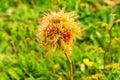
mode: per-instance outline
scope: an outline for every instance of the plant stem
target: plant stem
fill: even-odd
[[[104,57],[104,68],[102,74],[104,74],[105,70],[106,58],[106,52],[105,50]]]
[[[66,52],[65,55],[67,58],[69,63],[70,71],[70,80],[73,80],[73,76],[72,67],[72,62],[68,55],[67,54]]]
[[[10,43],[12,47],[13,52],[18,56],[18,52],[15,45],[13,39]]]
[[[106,58],[106,54],[107,52],[110,48],[112,41],[112,32],[111,32],[114,26],[114,23],[108,31],[109,36],[110,36],[108,45],[106,46],[104,54],[104,64],[103,75],[105,71]]]

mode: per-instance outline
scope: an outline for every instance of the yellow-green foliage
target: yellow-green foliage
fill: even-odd
[[[63,49],[70,47],[73,49],[70,57],[73,63],[73,72],[74,80],[82,80],[87,78],[87,77],[95,79],[98,78],[98,80],[120,80],[120,70],[119,66],[120,62],[120,4],[120,0],[0,0],[0,80],[62,80],[69,80],[69,70],[68,63],[66,58],[61,57],[61,54],[55,54],[53,57],[45,56],[45,51],[52,51],[48,53],[53,53],[56,49],[59,49],[56,53],[59,53],[60,49],[63,51],[68,51]],[[47,25],[50,22],[50,26],[56,28],[64,25],[64,29],[60,28],[54,32],[58,34],[54,34],[49,30],[50,34],[47,33],[48,37],[41,35],[44,32],[39,28]],[[66,28],[71,35],[72,33],[71,38],[63,38],[57,31],[63,33]],[[106,66],[105,75],[101,76],[103,69],[103,56],[106,51]],[[41,42],[47,37],[46,43]],[[58,44],[57,40],[61,40],[61,44]],[[59,10],[65,7],[65,10]],[[40,42],[43,44],[41,48]],[[109,29],[113,26],[112,30]],[[78,31],[82,31],[82,35],[80,32]],[[35,37],[37,33],[38,37]],[[44,46],[48,44],[50,46]],[[111,40],[110,37],[110,32],[111,34]],[[85,61],[84,59],[89,59]],[[93,64],[90,63],[93,62]]]

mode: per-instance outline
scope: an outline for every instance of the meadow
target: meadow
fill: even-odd
[[[52,53],[48,56],[46,56],[43,50],[42,50],[39,38],[36,37],[36,28],[38,25],[38,19],[42,17],[47,13],[49,13],[49,11],[58,11],[64,7],[65,7],[65,12],[73,12],[78,15],[77,21],[80,23],[81,32],[81,36],[77,39],[74,46],[73,47],[72,53],[70,57],[72,61],[73,71],[73,80],[120,80],[120,31],[119,33],[120,27],[120,0],[0,0],[0,80],[70,80],[69,69],[69,65],[68,61],[64,55],[58,52]],[[103,75],[103,71],[104,69],[104,74]]]

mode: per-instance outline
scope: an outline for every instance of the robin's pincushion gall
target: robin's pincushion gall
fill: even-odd
[[[75,14],[71,12],[67,13],[64,12],[64,10],[60,10],[59,12],[51,12],[38,20],[39,25],[37,27],[37,33],[39,38],[41,39],[42,45],[43,50],[48,52],[49,53],[53,53],[56,49],[57,51],[57,49],[62,51],[68,54],[69,55],[71,53],[72,47],[74,43],[74,42],[76,39],[80,34],[80,28],[79,24],[76,20],[76,18],[77,18]]]

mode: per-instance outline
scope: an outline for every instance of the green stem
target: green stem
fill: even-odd
[[[70,80],[73,80],[73,76],[72,67],[72,62],[67,53],[65,53],[65,55],[68,60],[70,68]]]
[[[107,52],[110,48],[112,41],[112,30],[115,24],[114,23],[108,31],[109,36],[110,36],[108,45],[106,46],[104,54],[104,64],[103,75],[105,71],[106,58],[106,54]]]

